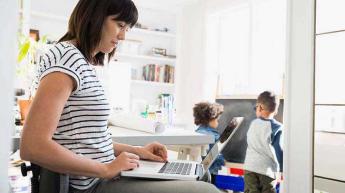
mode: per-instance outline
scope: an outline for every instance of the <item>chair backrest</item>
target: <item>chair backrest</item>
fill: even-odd
[[[24,176],[26,176],[28,171],[32,171],[33,175],[31,179],[32,193],[68,193],[69,189],[69,176],[67,175],[56,173],[41,167],[35,164],[31,163],[30,167],[25,165],[26,164],[22,164],[21,168],[23,177]]]
[[[30,171],[32,172],[31,185],[31,193],[39,193],[39,179],[41,167],[37,165],[32,163],[28,166],[24,163],[22,163],[21,166],[21,172],[24,177],[27,176],[28,172]]]

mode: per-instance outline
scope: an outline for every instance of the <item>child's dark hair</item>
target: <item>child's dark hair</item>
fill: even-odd
[[[272,113],[272,112],[276,111],[279,106],[279,99],[273,92],[269,91],[264,91],[258,96],[257,103],[259,103],[263,105],[266,109],[268,111]]]
[[[223,105],[217,103],[201,102],[196,104],[195,105],[193,109],[194,123],[197,125],[201,125],[206,126],[210,123],[209,122],[219,117],[223,112]]]

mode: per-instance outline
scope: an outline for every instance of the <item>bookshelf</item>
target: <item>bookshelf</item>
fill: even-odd
[[[130,33],[142,35],[156,36],[168,38],[176,38],[176,35],[173,33],[169,32],[153,31],[155,30],[143,29],[134,27],[128,32]],[[40,11],[31,10],[30,12],[30,16],[39,18],[47,20],[53,20],[61,22],[68,22],[68,17],[64,15],[60,15],[56,14],[48,13]],[[23,11],[24,10],[20,9],[19,13],[23,13]]]
[[[177,17],[176,13],[169,13],[161,10],[138,6],[138,8],[140,15],[138,22],[144,27],[149,29],[144,29],[136,27],[129,30],[126,34],[126,40],[120,43],[119,47],[115,56],[115,61],[122,63],[126,63],[131,69],[130,96],[130,106],[131,110],[136,109],[136,103],[145,103],[148,105],[157,105],[157,99],[160,94],[169,94],[174,95],[176,86],[174,84],[176,76],[174,74],[177,63],[176,48],[176,37],[175,33]],[[158,48],[165,49],[166,55],[170,55],[169,57],[164,54],[161,56],[153,53],[153,48]],[[168,32],[158,31],[154,29],[162,29],[164,28],[168,28]],[[168,64],[168,69],[172,68],[172,70],[165,71]],[[160,17],[160,21],[156,19]]]
[[[134,84],[146,86],[164,87],[166,87],[173,88],[174,86],[174,84],[172,83],[157,82],[153,81],[139,80],[131,80],[131,83]]]
[[[168,32],[163,32],[150,30],[138,28],[132,28],[130,31],[130,33],[136,33],[155,36],[158,36],[170,38],[176,38],[176,35],[172,33]]]
[[[158,7],[154,8],[148,6],[144,3],[145,6],[137,6],[140,16],[138,21],[143,28],[134,27],[126,33],[126,40],[121,42],[129,43],[125,49],[118,49],[115,54],[115,61],[122,64],[119,71],[109,68],[104,68],[104,73],[114,77],[121,77],[124,82],[120,83],[115,83],[109,82],[109,87],[117,87],[122,86],[130,89],[124,89],[127,94],[116,94],[119,95],[127,96],[130,109],[134,101],[147,101],[147,104],[152,105],[157,102],[157,96],[163,93],[168,94],[174,94],[175,88],[173,81],[164,81],[164,78],[159,78],[159,82],[147,81],[143,79],[143,69],[149,64],[153,64],[161,66],[168,65],[175,69],[176,65],[176,32],[177,12],[167,12]],[[20,10],[21,15],[25,13],[28,18],[28,28],[39,30],[40,36],[47,35],[52,40],[56,40],[66,32],[68,24],[68,20],[73,8],[78,1],[76,0],[63,0],[63,3],[49,2],[42,0],[29,0],[29,6]],[[153,54],[153,48],[165,49],[168,56]],[[117,100],[118,96],[114,96],[108,96]],[[123,65],[128,66],[128,69],[125,70]],[[137,76],[133,76],[133,70]],[[160,77],[165,74],[161,72]],[[167,28],[167,31],[162,31]],[[133,51],[134,46],[136,50]]]
[[[117,53],[116,54],[116,59],[120,61],[125,60],[123,61],[127,61],[129,59],[143,60],[157,62],[164,62],[173,63],[170,65],[174,65],[174,64],[176,60],[175,58],[170,58],[161,56],[157,56],[143,55],[138,54],[124,53],[119,52]]]

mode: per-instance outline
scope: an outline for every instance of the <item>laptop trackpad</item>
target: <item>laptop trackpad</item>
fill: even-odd
[[[159,162],[148,161],[140,160],[139,163],[139,167],[129,171],[128,172],[132,171],[139,172],[157,172],[162,168],[165,163]]]

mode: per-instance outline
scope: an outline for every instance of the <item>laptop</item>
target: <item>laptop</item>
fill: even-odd
[[[172,180],[196,180],[206,178],[208,170],[217,157],[235,134],[243,120],[243,117],[234,117],[230,122],[235,123],[234,127],[227,127],[222,133],[220,139],[224,140],[218,140],[215,144],[207,154],[200,164],[194,161],[184,160],[177,160],[169,161],[165,163],[141,160],[139,162],[139,167],[132,170],[124,171],[121,172],[121,176],[141,178],[161,179]]]

